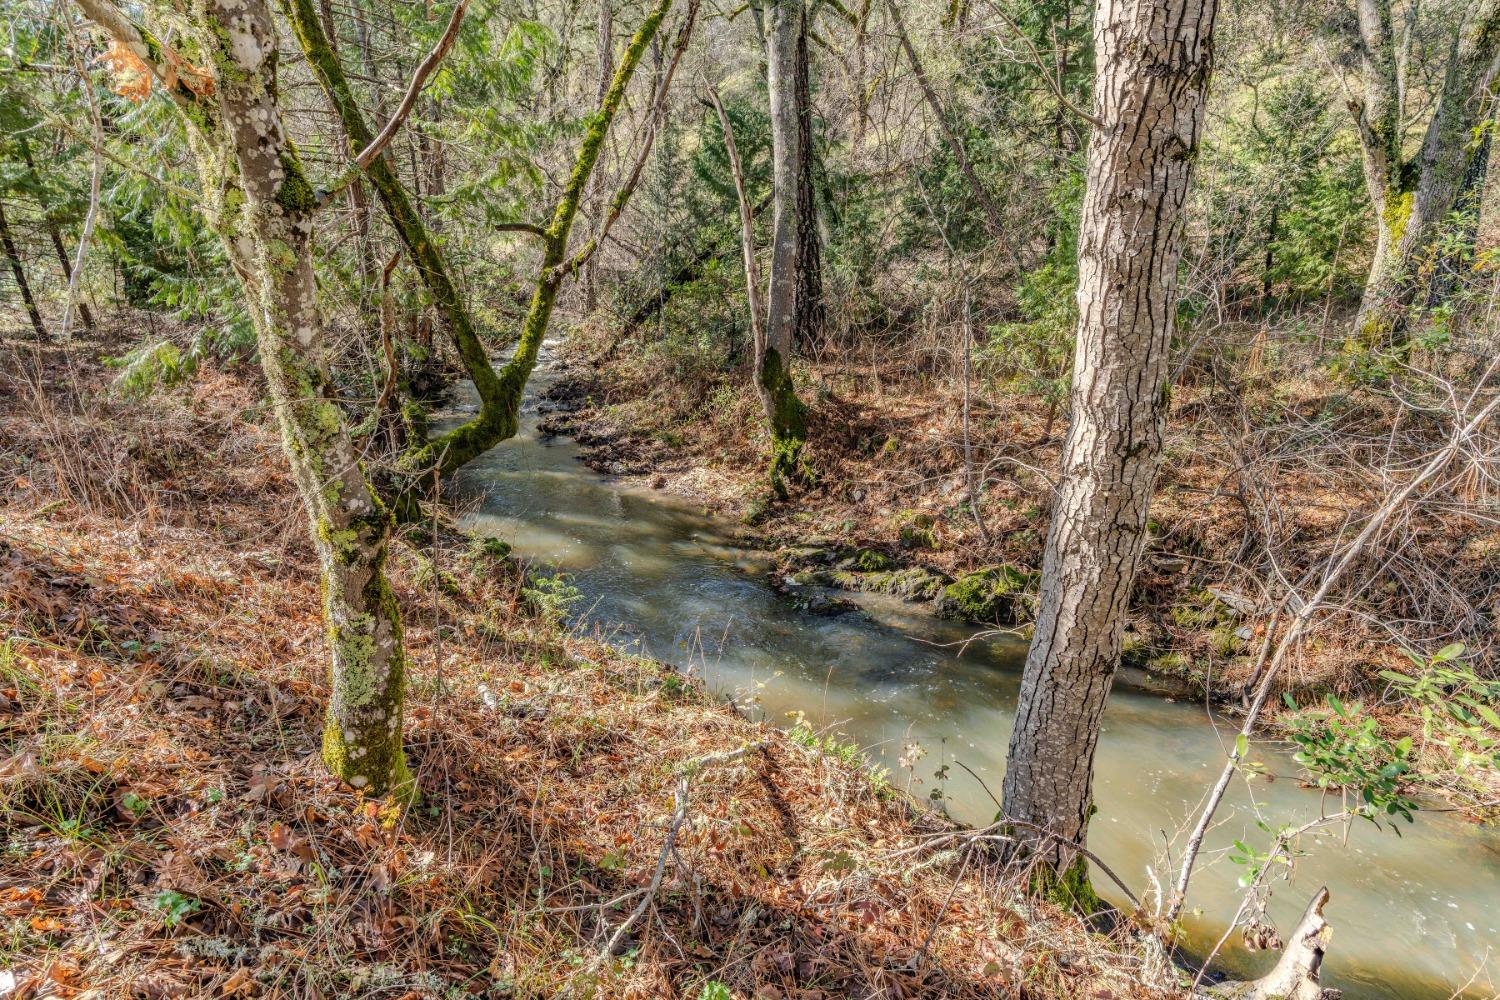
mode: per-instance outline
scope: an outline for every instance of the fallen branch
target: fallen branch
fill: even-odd
[[[600,961],[612,954],[628,932],[652,904],[661,885],[668,859],[674,850],[677,839],[687,819],[691,779],[707,768],[731,763],[766,747],[766,742],[760,741],[735,750],[706,755],[689,760],[675,770],[678,782],[674,795],[674,809],[665,841],[659,854],[651,880],[642,892],[642,898],[635,908],[615,930],[600,953]]]

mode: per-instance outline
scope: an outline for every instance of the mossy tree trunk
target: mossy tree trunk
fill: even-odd
[[[773,161],[772,244],[764,338],[755,345],[755,378],[772,438],[772,456],[768,472],[771,488],[778,497],[786,497],[788,481],[802,476],[802,451],[806,438],[806,410],[795,391],[790,368],[797,322],[797,296],[801,286],[799,232],[802,135],[796,90],[799,37],[805,32],[806,0],[769,0],[766,6],[767,21],[766,42]]]
[[[213,87],[193,89],[176,70],[184,61],[137,27],[107,0],[76,0],[86,15],[145,62],[181,109],[203,189],[205,216],[224,242],[227,255],[242,284],[284,450],[308,518],[321,572],[324,618],[331,649],[330,684],[323,757],[336,776],[373,795],[415,791],[401,747],[405,658],[399,609],[384,571],[392,517],[365,479],[329,374],[324,331],[317,307],[311,245],[316,199],[294,146],[285,135],[278,98],[276,31],[265,0],[198,0],[186,21],[213,78]]]
[[[1175,313],[1184,209],[1201,133],[1210,68],[1216,0],[1101,0],[1095,20],[1096,69],[1095,106],[1079,235],[1077,296],[1079,313],[1071,402],[1072,422],[1062,456],[1062,475],[1045,549],[1038,617],[1024,672],[1004,778],[1003,808],[1026,852],[1048,871],[1037,874],[1037,887],[1078,900],[1088,900],[1086,863],[1069,845],[1084,843],[1092,807],[1093,765],[1105,700],[1119,663],[1125,614],[1146,534],[1148,506],[1157,472],[1168,405],[1168,353]]]
[[[469,421],[406,452],[400,463],[418,490],[433,480],[433,471],[445,476],[516,433],[522,394],[535,363],[561,283],[588,260],[588,252],[576,263],[567,258],[568,238],[581,201],[631,77],[671,5],[671,0],[660,0],[652,8],[623,55],[600,105],[591,117],[571,175],[555,207],[550,225],[536,230],[543,243],[543,261],[514,354],[499,373],[491,365],[477,327],[452,278],[450,270],[387,157],[378,157],[367,167],[368,176],[450,334],[456,350],[480,397],[480,411]],[[368,146],[374,136],[356,102],[346,76],[324,30],[312,0],[283,0],[283,7],[300,44],[340,120],[353,153]]]
[[[264,0],[204,0],[201,10],[225,140],[232,148],[244,197],[238,212],[223,221],[237,230],[238,253],[248,261],[256,282],[259,354],[291,469],[308,516],[323,578],[324,613],[332,655],[331,690],[324,736],[324,762],[343,780],[374,795],[411,789],[402,748],[404,649],[399,610],[384,570],[392,518],[366,480],[328,373],[324,332],[318,312],[311,249],[315,196],[294,146],[284,133],[277,91],[277,43],[274,23]]]
[[[1440,231],[1462,191],[1464,179],[1480,147],[1475,134],[1495,99],[1491,93],[1500,63],[1500,0],[1480,0],[1466,13],[1450,45],[1447,65],[1419,155],[1409,163],[1403,160],[1401,118],[1404,61],[1397,58],[1397,42],[1392,27],[1391,0],[1358,0],[1356,21],[1364,89],[1363,99],[1350,105],[1358,125],[1366,186],[1375,212],[1377,240],[1356,323],[1353,346],[1366,349],[1404,341],[1406,313],[1426,285]]]

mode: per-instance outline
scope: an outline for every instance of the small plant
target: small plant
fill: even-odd
[[[570,607],[582,598],[582,594],[571,582],[571,578],[560,572],[552,575],[532,574],[528,579],[527,584],[522,590],[522,595],[531,609],[545,621],[554,626],[559,625],[565,620]]]
[[[698,1000],[734,1000],[733,995],[729,988],[721,982],[716,980],[707,982],[698,995]]]
[[[1412,823],[1418,805],[1403,793],[1403,780],[1411,771],[1412,738],[1404,737],[1393,742],[1382,738],[1375,719],[1363,713],[1359,702],[1347,707],[1337,697],[1328,695],[1326,713],[1305,713],[1295,720],[1289,737],[1299,748],[1293,758],[1311,773],[1319,788],[1341,791],[1354,798],[1346,807],[1349,813],[1379,825],[1381,817],[1401,817]],[[1296,710],[1296,701],[1289,694],[1284,697],[1289,707]]]
[[[1482,679],[1462,658],[1466,647],[1454,642],[1427,658],[1409,651],[1405,653],[1421,672],[1414,676],[1383,670],[1380,676],[1389,682],[1392,691],[1416,704],[1422,723],[1423,747],[1439,747],[1452,762],[1453,769],[1461,779],[1470,779],[1482,785],[1486,772],[1500,769],[1500,681]]]
[[[185,895],[174,890],[163,890],[153,898],[152,907],[162,918],[164,926],[169,929],[179,926],[185,919],[198,911],[201,905],[198,899]]]
[[[495,537],[488,536],[474,539],[470,547],[470,555],[477,561],[483,558],[498,560],[505,560],[511,555],[513,550],[511,545],[503,540]]]
[[[151,806],[150,800],[132,791],[128,791],[121,797],[120,804],[135,819],[139,820],[150,810]]]

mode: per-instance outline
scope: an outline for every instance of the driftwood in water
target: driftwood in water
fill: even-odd
[[[1329,899],[1329,890],[1323,886],[1314,896],[1293,933],[1289,936],[1281,958],[1273,970],[1266,976],[1253,981],[1224,984],[1212,990],[1212,996],[1236,1000],[1339,1000],[1341,991],[1323,988],[1320,984],[1321,966],[1332,931],[1321,911]]]

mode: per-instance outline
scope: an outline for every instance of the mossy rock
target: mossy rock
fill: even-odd
[[[964,575],[945,587],[937,599],[937,614],[944,618],[996,625],[1015,625],[1031,620],[1035,612],[1035,590],[1039,575],[1006,564]]]
[[[832,565],[844,554],[837,547],[814,544],[800,544],[782,547],[776,551],[775,558],[780,565],[792,566]]]
[[[899,543],[904,549],[933,548],[936,544],[936,535],[935,530],[936,518],[930,514],[904,510],[898,519],[899,531]]]
[[[912,601],[928,601],[936,599],[951,581],[945,576],[920,566],[914,566],[882,572],[863,574],[859,589],[896,596]]]
[[[862,548],[837,563],[839,569],[864,573],[886,572],[894,569],[897,565],[893,559],[874,549]]]
[[[914,566],[869,572],[843,568],[834,569],[806,568],[789,573],[784,578],[786,583],[795,587],[825,587],[853,591],[886,594],[913,601],[933,601],[951,581],[948,577],[923,567]],[[848,559],[839,564],[844,567]]]
[[[496,537],[489,536],[475,539],[471,549],[476,558],[487,557],[491,559],[504,561],[511,556],[513,549],[509,543]]]
[[[836,574],[826,570],[804,569],[788,575],[785,581],[791,585],[801,587],[817,586],[830,587],[840,586],[836,578],[842,574]]]

